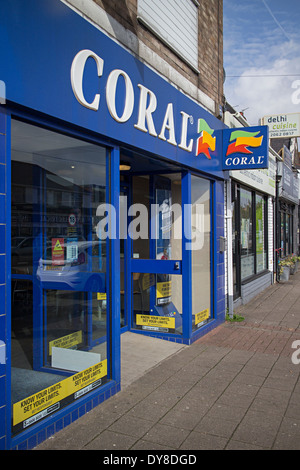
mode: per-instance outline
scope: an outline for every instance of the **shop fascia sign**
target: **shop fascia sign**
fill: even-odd
[[[211,129],[204,120],[200,119],[198,122],[199,126],[198,131],[201,135],[197,141],[197,148],[196,155],[203,154],[209,159],[214,158],[211,152],[215,149],[217,139],[222,139],[222,169],[225,170],[264,169],[268,168],[268,126],[259,126],[217,130]]]
[[[162,122],[160,123],[159,130],[155,119],[155,112],[160,105],[156,95],[153,91],[142,84],[138,83],[139,92],[138,115],[134,128],[164,141],[189,153],[195,152],[195,158],[203,158],[211,161],[212,168],[216,161],[222,159],[222,170],[268,168],[268,126],[261,126],[238,129],[221,129],[213,130],[204,118],[197,118],[197,135],[193,135],[190,127],[195,121],[194,116],[181,109],[180,114],[180,128],[179,132],[175,125],[174,107],[172,101],[167,104]],[[122,124],[127,122],[132,116],[135,105],[135,95],[134,86],[129,75],[123,69],[113,69],[109,74],[106,82],[105,93],[106,104],[112,118],[118,123]],[[88,101],[84,93],[83,81],[86,64],[89,58],[93,58],[96,64],[98,78],[103,76],[104,60],[92,50],[80,50],[74,58],[71,67],[71,83],[73,92],[78,102],[84,107],[96,112],[100,110],[102,98],[98,92]],[[124,91],[124,105],[121,111],[117,107],[117,92],[122,80]]]
[[[300,113],[291,113],[289,114],[285,114],[269,115],[265,116],[261,119],[262,124],[269,126],[269,139],[278,138],[283,138],[300,137]]]

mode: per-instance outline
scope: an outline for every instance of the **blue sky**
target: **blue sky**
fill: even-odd
[[[223,0],[224,22],[224,65],[226,76],[224,87],[225,96],[228,102],[239,111],[245,109],[244,113],[250,125],[257,125],[259,118],[268,114],[291,113],[300,112],[300,92],[296,95],[298,87],[300,89],[300,0]]]

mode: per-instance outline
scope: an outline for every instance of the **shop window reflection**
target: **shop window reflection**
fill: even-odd
[[[99,240],[96,229],[100,219],[96,214],[98,205],[106,200],[106,149],[41,128],[12,120],[12,211],[11,230],[12,258],[12,375],[13,435],[107,381],[108,333],[106,286],[106,241]],[[49,397],[48,408],[46,400],[37,400],[41,395]],[[23,400],[34,403],[32,407],[25,407]],[[68,377],[76,377],[68,383]]]

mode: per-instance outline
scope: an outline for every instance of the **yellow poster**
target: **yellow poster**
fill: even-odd
[[[172,296],[171,295],[171,281],[166,281],[164,282],[158,282],[157,285],[157,297],[158,299],[168,297]]]
[[[69,349],[70,348],[81,343],[82,343],[82,330],[78,331],[60,338],[58,338],[50,342],[49,343],[49,354],[51,357],[52,353],[52,347],[56,347]]]
[[[175,318],[173,317],[152,316],[148,315],[136,315],[136,324],[142,326],[155,327],[166,328],[175,329]]]
[[[199,324],[200,323],[209,318],[210,314],[209,313],[209,309],[206,309],[196,314],[195,315],[195,325]]]
[[[24,399],[18,402],[13,405],[13,425],[16,425],[27,420],[30,422],[27,425],[31,424],[30,418],[64,399],[73,394],[76,399],[80,394],[80,390],[82,390],[101,378],[107,376],[107,360],[103,361],[59,382]]]
[[[102,292],[98,292],[97,295],[97,300],[106,300],[106,293]]]

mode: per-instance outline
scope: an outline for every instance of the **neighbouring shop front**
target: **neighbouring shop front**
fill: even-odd
[[[221,122],[164,80],[60,1],[14,0],[1,7],[1,79],[6,85],[6,99],[0,110],[1,203],[1,271],[0,288],[1,304],[0,383],[1,391],[0,414],[0,449],[31,448],[120,390],[120,334],[127,330],[168,340],[190,344],[225,319],[224,271],[224,180],[227,176],[222,167],[222,140],[215,136],[225,127]]]
[[[269,168],[260,170],[236,171],[231,171],[231,194],[228,194],[232,207],[232,267],[233,300],[237,303],[246,303],[259,292],[273,283],[273,276],[274,222],[276,175],[276,156],[269,151]]]
[[[297,173],[292,170],[292,157],[291,153],[285,145],[282,153],[283,161],[277,164],[277,173],[278,177],[277,186],[277,216],[276,239],[278,258],[286,258],[294,254],[298,255],[298,242],[297,238],[298,232],[298,219],[299,197],[299,181]]]

